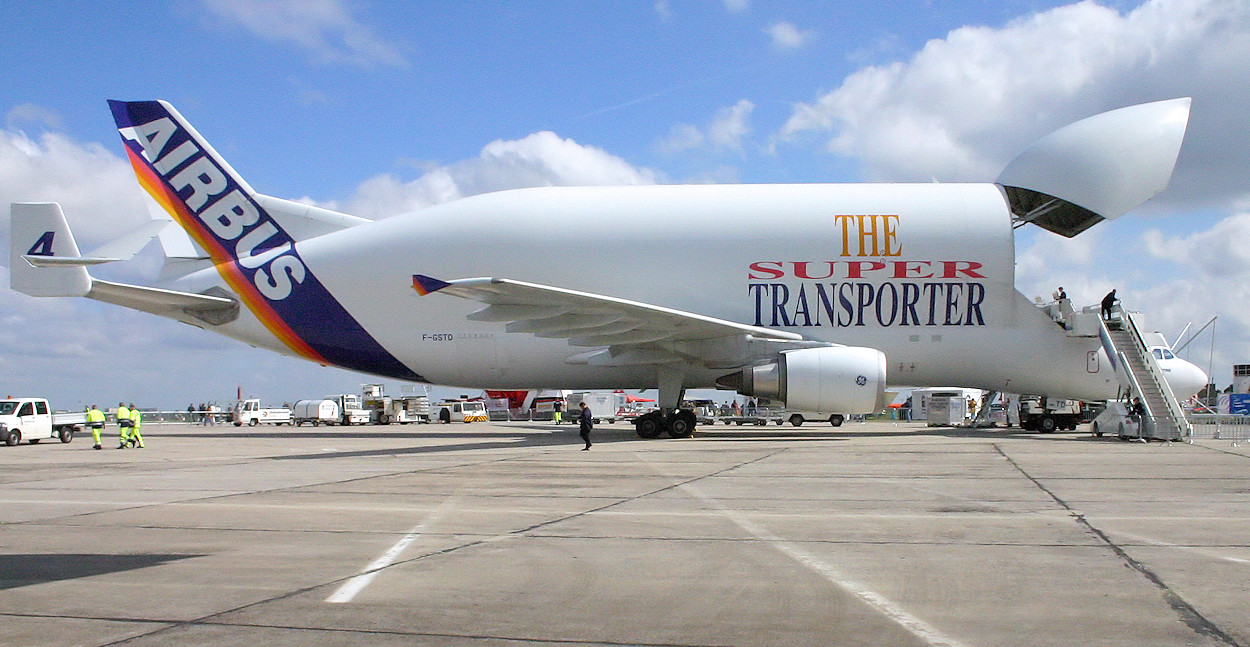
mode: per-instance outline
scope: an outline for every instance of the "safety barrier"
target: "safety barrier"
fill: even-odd
[[[1205,439],[1245,440],[1250,437],[1250,416],[1242,415],[1218,414],[1203,414],[1189,413],[1187,417],[1192,426],[1192,438],[1196,440]]]

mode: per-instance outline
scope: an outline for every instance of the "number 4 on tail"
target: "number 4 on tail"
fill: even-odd
[[[53,248],[53,244],[55,233],[54,231],[45,231],[29,250],[26,255],[35,256],[54,256]]]

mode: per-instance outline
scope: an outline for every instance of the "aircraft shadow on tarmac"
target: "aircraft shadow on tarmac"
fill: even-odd
[[[233,430],[215,433],[180,434],[180,436],[217,439],[240,438],[259,438],[298,441],[332,441],[338,439],[385,439],[397,441],[442,440],[463,441],[450,444],[426,444],[353,451],[323,451],[273,456],[271,460],[303,460],[412,455],[491,449],[543,447],[564,447],[580,449],[581,441],[574,426],[554,428],[548,424],[511,424],[517,431],[476,431],[473,426],[428,427],[431,431],[380,431],[375,428],[358,431],[337,427],[319,431],[269,431]],[[841,441],[857,438],[945,437],[952,438],[1015,438],[1070,441],[1107,441],[1082,431],[1044,434],[1013,428],[987,428],[916,427],[908,429],[871,430],[848,427],[801,431],[782,426],[775,430],[755,427],[744,429],[706,425],[698,428],[693,439],[751,442],[770,441]],[[628,442],[670,442],[665,440],[643,441],[637,437],[632,427],[597,426],[592,435],[593,444]]]
[[[68,580],[156,566],[179,560],[204,556],[199,554],[128,554],[124,555],[102,554],[2,554],[0,558],[0,590],[64,580]]]

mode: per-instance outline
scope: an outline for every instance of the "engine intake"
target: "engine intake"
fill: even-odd
[[[725,388],[733,389],[744,395],[783,400],[788,409],[830,413],[856,414],[880,411],[885,405],[886,359],[883,353],[875,349],[860,347],[822,347],[789,351],[779,354],[777,362],[761,366],[745,367],[739,372],[722,377],[716,384]]]

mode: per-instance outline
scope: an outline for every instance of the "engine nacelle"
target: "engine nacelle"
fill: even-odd
[[[821,347],[782,352],[776,363],[742,369],[741,373],[729,375],[718,381],[719,385],[736,390],[744,395],[783,400],[788,409],[832,413],[857,414],[879,412],[885,405],[886,359],[883,353],[875,349],[860,347]]]

